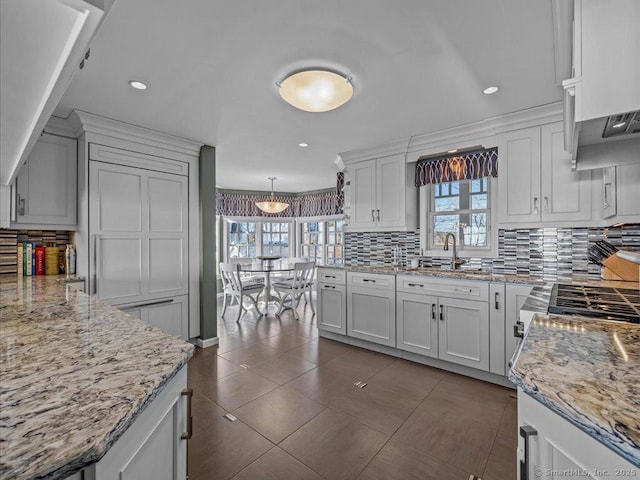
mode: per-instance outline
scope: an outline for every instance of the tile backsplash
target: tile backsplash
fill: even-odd
[[[73,232],[67,231],[18,230],[6,229],[0,229],[0,274],[17,274],[17,247],[18,243],[29,242],[35,242],[37,246],[45,246],[52,244],[63,249],[69,243],[73,243]]]
[[[533,229],[499,230],[498,258],[487,259],[463,257],[468,263],[496,273],[519,274],[529,274],[552,278],[567,276],[600,277],[600,266],[587,262],[587,250],[589,245],[599,240],[605,239],[618,248],[633,251],[640,251],[640,224],[616,227],[598,228],[539,228]],[[345,265],[392,265],[393,246],[401,246],[404,255],[419,255],[420,249],[419,232],[362,233],[345,233]],[[450,252],[443,252],[443,257],[424,257],[421,261],[423,266],[439,266],[450,261]]]

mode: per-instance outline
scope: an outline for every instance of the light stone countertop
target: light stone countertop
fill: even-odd
[[[0,278],[0,478],[5,479],[61,479],[99,460],[193,355],[193,346],[96,299],[65,285],[63,276],[19,277]]]
[[[636,466],[640,467],[640,325],[631,323],[592,319],[577,316],[536,314],[526,334],[515,362],[509,373],[509,379],[526,392],[594,438],[610,448]]]

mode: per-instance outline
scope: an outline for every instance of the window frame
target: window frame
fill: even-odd
[[[225,262],[229,262],[230,258],[229,253],[229,245],[230,223],[256,223],[256,256],[263,256],[263,224],[268,223],[288,223],[289,245],[289,256],[294,256],[294,252],[297,248],[297,244],[296,223],[294,218],[288,217],[250,217],[220,216],[223,223],[222,235],[224,256]]]
[[[497,257],[498,253],[497,203],[497,179],[489,176],[487,186],[487,208],[475,210],[468,209],[451,211],[450,214],[471,213],[487,213],[487,247],[480,247],[458,246],[457,253],[459,257],[490,258]],[[430,184],[419,187],[420,219],[420,243],[421,255],[433,257],[446,257],[451,255],[451,251],[445,251],[439,246],[432,245],[432,223],[435,212],[433,211],[434,203],[434,189],[436,184]]]

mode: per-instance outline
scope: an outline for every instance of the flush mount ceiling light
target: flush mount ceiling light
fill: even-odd
[[[280,95],[287,103],[301,110],[309,112],[326,112],[337,108],[344,104],[352,97],[354,89],[351,81],[351,77],[332,71],[320,69],[309,69],[296,72],[288,76],[283,80],[277,83]]]
[[[261,210],[267,213],[279,213],[283,211],[289,207],[288,203],[277,201],[274,200],[273,187],[273,183],[276,177],[268,177],[269,180],[271,180],[271,194],[268,200],[263,201],[259,202],[255,202],[255,205]]]
[[[140,90],[146,90],[148,87],[145,83],[137,80],[130,80],[128,83],[129,85],[135,89]]]
[[[303,143],[299,143],[298,146],[301,147],[305,148],[309,146],[309,144],[305,142],[301,142]]]
[[[483,94],[488,95],[490,95],[496,93],[499,89],[499,87],[497,86],[489,86],[483,90]]]

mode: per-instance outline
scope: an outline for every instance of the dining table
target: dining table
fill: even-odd
[[[291,272],[295,270],[295,262],[287,259],[272,258],[257,259],[246,259],[251,261],[250,262],[240,264],[240,271],[250,273],[265,273],[265,287],[263,291],[264,307],[263,315],[267,315],[269,311],[269,307],[272,302],[280,302],[280,297],[271,294],[272,286],[271,273],[280,273]]]

